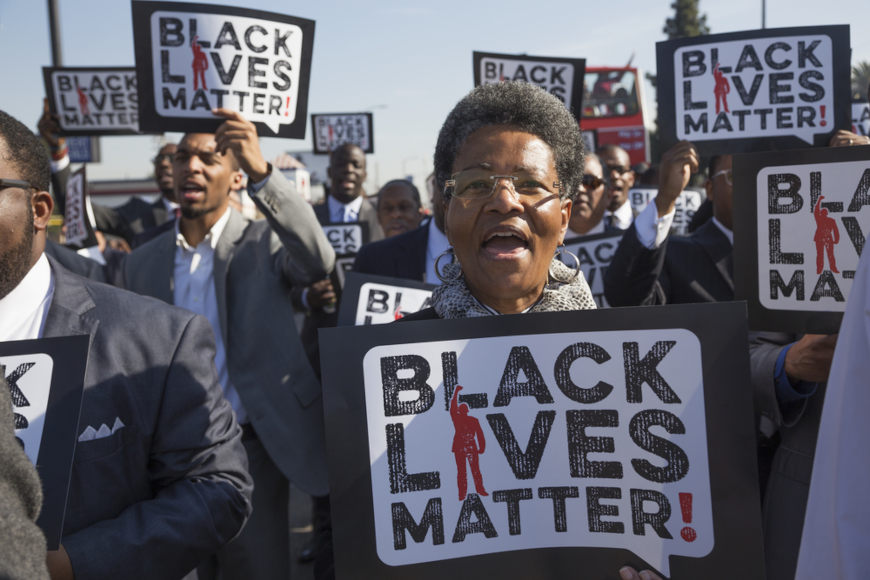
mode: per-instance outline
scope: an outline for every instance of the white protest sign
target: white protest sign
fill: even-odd
[[[66,243],[73,246],[84,247],[95,245],[96,241],[92,225],[95,221],[93,216],[93,212],[87,192],[87,187],[84,167],[71,176],[67,183],[67,187],[64,220]]]
[[[870,225],[870,164],[869,160],[764,167],[756,176],[758,295],[761,305],[770,310],[827,311],[843,312]]]
[[[212,108],[224,107],[237,111],[250,121],[267,126],[275,136],[304,137],[307,109],[307,95],[314,27],[313,21],[276,14],[231,7],[157,2],[133,2],[134,30],[136,37],[137,67],[143,80],[140,94],[148,94],[142,98],[141,124],[175,128],[196,128],[196,124],[179,122],[185,119],[206,119],[213,122]]]
[[[580,268],[589,286],[598,309],[610,307],[604,295],[604,276],[622,237],[622,232],[591,236],[587,236],[565,239],[564,243],[565,249],[577,256]],[[563,261],[570,267],[574,267],[569,258],[563,257]]]
[[[311,114],[312,120],[314,147],[314,153],[327,154],[343,143],[351,143],[358,146],[364,153],[373,153],[372,113],[349,113],[347,114]]]
[[[626,332],[609,331],[511,336],[384,345],[371,348],[364,357],[363,367],[377,556],[386,565],[397,566],[535,548],[564,547],[623,547],[669,576],[671,554],[702,559],[715,546],[700,340],[689,330],[675,328]]]
[[[585,70],[585,59],[551,57],[541,57],[477,52],[473,52],[475,86],[508,81],[518,81],[531,83],[539,86],[562,101],[571,110],[579,113],[582,109],[582,81]]]
[[[402,318],[407,314],[417,312],[430,306],[431,290],[397,286],[393,285],[367,282],[363,284],[360,289],[354,324],[359,325],[380,324],[393,322]]]
[[[322,226],[323,231],[336,254],[355,254],[365,242],[365,235],[362,223],[354,222],[352,223],[345,223],[327,224]]]
[[[683,190],[676,200],[674,219],[671,228],[672,233],[680,235],[687,235],[689,225],[694,215],[706,198],[701,192],[693,190]],[[633,188],[628,192],[629,201],[633,210],[636,214],[643,210],[656,197],[658,190],[655,188]]]
[[[36,465],[45,425],[45,416],[48,404],[53,366],[53,359],[46,354],[36,353],[23,356],[8,356],[0,357],[0,366],[5,366],[5,378],[9,388],[13,409],[15,425],[15,435],[22,441],[25,453],[33,464]]]
[[[44,67],[44,78],[51,111],[57,115],[62,134],[100,135],[105,134],[134,134],[139,132],[137,81],[135,68],[60,68]]]
[[[859,135],[866,136],[870,136],[870,103],[866,102],[853,102],[851,110],[852,112],[852,131]]]

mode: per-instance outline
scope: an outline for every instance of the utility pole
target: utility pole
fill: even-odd
[[[48,10],[51,46],[52,66],[59,67],[63,65],[61,46],[60,24],[58,18],[59,14],[58,5],[58,0],[48,0]]]
[[[766,0],[762,0],[762,29],[766,29]]]

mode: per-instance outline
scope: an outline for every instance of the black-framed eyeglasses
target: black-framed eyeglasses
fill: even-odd
[[[30,182],[24,180],[8,179],[0,179],[0,190],[9,188],[32,189],[36,190],[37,188],[33,186]]]
[[[729,186],[733,186],[733,174],[732,169],[724,169],[717,172],[711,177],[711,181],[714,180],[721,175],[723,176],[726,182]]]
[[[582,178],[582,185],[589,190],[594,190],[603,185],[604,185],[605,181],[601,178],[592,174],[585,173]]]
[[[552,195],[560,196],[561,187],[559,182],[555,181],[549,186],[532,176],[523,174],[515,175],[495,175],[483,169],[470,169],[453,174],[445,183],[445,194],[456,198],[470,200],[487,199],[493,195],[498,188],[498,184],[503,181],[512,192],[517,200],[522,198],[537,199]]]

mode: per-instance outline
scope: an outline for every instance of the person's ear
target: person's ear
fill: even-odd
[[[47,191],[38,191],[33,194],[31,198],[31,202],[33,214],[34,229],[38,232],[47,230],[50,219],[54,206],[53,198]]]
[[[561,206],[560,210],[561,218],[559,245],[563,244],[570,220],[572,211],[573,203],[571,199],[566,198],[566,199],[561,200]]]

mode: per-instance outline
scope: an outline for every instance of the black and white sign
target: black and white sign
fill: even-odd
[[[734,303],[627,309],[572,312],[412,322],[321,330],[320,343],[337,578],[429,579],[454,578],[615,578],[621,566],[651,567],[671,578],[763,578],[751,390],[733,387],[750,384],[744,306]]]
[[[582,110],[583,82],[585,71],[585,59],[553,57],[542,57],[478,52],[473,52],[474,82],[475,86],[506,81],[521,81],[536,84],[558,98],[579,118]]]
[[[66,245],[76,248],[85,248],[97,245],[97,241],[94,226],[95,221],[87,189],[87,184],[84,165],[69,178],[67,186],[64,220]]]
[[[701,192],[693,190],[683,190],[675,202],[675,214],[671,229],[671,233],[679,235],[687,235],[689,225],[694,215],[706,198]],[[633,211],[636,215],[643,210],[656,196],[658,192],[657,188],[632,188],[627,195]]]
[[[852,131],[857,134],[863,136],[870,136],[870,103],[864,101],[862,102],[853,102],[851,110],[852,114]]]
[[[240,112],[246,119],[269,129],[260,135],[304,139],[307,116],[308,90],[315,21],[272,13],[241,8],[201,4],[166,2],[147,2],[134,0],[132,5],[137,74],[139,81],[140,125],[146,131],[214,131],[223,120],[211,114],[213,108],[223,107]]]
[[[393,322],[402,318],[408,314],[417,312],[430,306],[431,291],[437,286],[411,280],[351,272],[347,272],[344,281],[341,304],[339,311],[338,326],[382,324]]]
[[[373,113],[339,113],[335,114],[311,114],[313,133],[313,150],[315,154],[329,154],[337,147],[345,143],[351,143],[358,146],[365,153],[374,153],[373,138]]]
[[[694,142],[702,155],[748,151],[825,145],[835,130],[849,128],[849,60],[849,26],[814,26],[810,27],[758,30],[687,38],[657,43],[657,62],[660,124],[665,148],[683,139]]]
[[[582,236],[574,238],[568,238],[564,240],[565,249],[577,256],[581,270],[589,286],[598,308],[605,308],[609,307],[604,294],[604,276],[622,237],[623,231],[586,236]],[[563,257],[563,261],[570,267],[576,266],[568,259]]]
[[[46,93],[51,111],[58,116],[60,135],[118,135],[139,133],[137,81],[135,68],[97,67],[70,67],[66,68],[44,67],[43,72]]]
[[[57,549],[61,539],[72,461],[75,448],[89,342],[87,335],[26,341],[0,342],[0,362],[12,401],[16,435],[22,443],[25,452],[39,473],[43,488],[43,506],[37,523],[45,534],[49,550]]]
[[[734,265],[736,298],[749,300],[750,327],[760,330],[785,330],[797,332],[837,332],[870,224],[870,146],[863,146],[749,154],[734,156],[734,208],[735,242]]]

